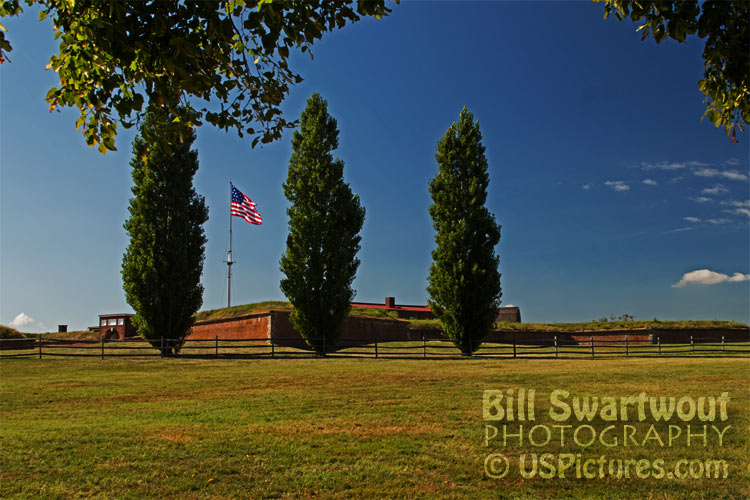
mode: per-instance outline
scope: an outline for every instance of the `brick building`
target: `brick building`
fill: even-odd
[[[99,319],[98,330],[100,339],[117,340],[123,340],[128,337],[132,337],[137,336],[137,332],[131,323],[132,314],[126,313],[108,314],[99,315]],[[96,330],[98,327],[92,327],[91,330]]]

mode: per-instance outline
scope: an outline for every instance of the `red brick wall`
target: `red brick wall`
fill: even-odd
[[[270,335],[276,345],[291,347],[304,348],[308,347],[306,343],[292,326],[289,319],[290,312],[274,310],[270,312]]]
[[[698,343],[703,342],[720,342],[723,335],[726,342],[735,341],[733,342],[743,341],[750,341],[750,329],[701,329],[679,330],[671,330],[663,329],[653,330],[653,340],[656,344],[658,336],[662,343],[686,343],[690,342],[690,337],[694,337],[694,342]]]
[[[36,339],[32,338],[13,338],[9,339],[0,339],[0,349],[5,350],[21,349],[25,350],[34,348],[38,345]]]
[[[137,336],[137,332],[134,326],[132,325],[130,316],[122,318],[124,325],[101,325],[101,320],[117,319],[121,319],[116,317],[112,318],[110,317],[100,318],[99,337],[101,339],[109,337],[110,339],[117,340],[123,340],[126,338]],[[114,333],[109,334],[110,330],[114,330]]]
[[[657,344],[657,337],[661,338],[661,343],[689,343],[692,335],[696,343],[705,342],[721,342],[722,335],[727,342],[750,341],[750,329],[699,329],[665,330],[614,330],[594,332],[534,332],[494,331],[489,333],[484,340],[490,342],[512,342],[515,338],[515,342],[543,345],[552,345],[556,335],[559,345],[589,344],[593,335],[595,346],[609,342],[615,342],[619,345],[623,345],[627,335],[628,344]],[[423,333],[427,339],[443,339],[441,330],[437,329],[411,330],[411,338],[421,338]]]
[[[589,344],[593,336],[595,346],[612,342],[616,345],[624,344],[626,337],[629,344],[651,344],[651,335],[649,331],[611,330],[613,331],[585,332],[533,332],[499,331],[491,332],[484,340],[491,342],[510,342],[514,340],[518,343],[524,343],[542,345],[553,345],[556,336],[559,345],[570,345]]]
[[[99,337],[100,339],[109,337],[110,339],[119,340],[124,340],[125,338],[134,337],[138,335],[134,327],[129,324],[124,325],[100,326],[99,329]],[[113,334],[108,334],[112,329],[116,332]],[[116,337],[112,336],[116,334]]]
[[[336,344],[340,347],[358,345],[372,342],[376,337],[379,341],[396,340],[407,340],[409,337],[408,322],[381,318],[354,317],[350,316],[345,319],[343,330],[340,341]],[[275,344],[284,346],[299,347],[307,347],[306,343],[292,326],[289,319],[290,311],[271,311],[271,332]]]
[[[376,338],[378,341],[401,340],[405,340],[409,338],[408,333],[408,322],[404,321],[398,321],[390,319],[376,318],[354,317],[351,316],[346,318],[344,325],[344,330],[341,337],[343,346],[347,343],[361,343],[365,341],[369,342]]]
[[[213,339],[217,337],[220,339],[258,339],[267,340],[269,336],[270,313],[262,313],[233,318],[200,322],[194,325],[188,339]]]
[[[557,335],[558,345],[588,344],[593,335],[596,346],[610,341],[624,343],[626,335],[630,344],[648,344],[657,342],[657,337],[661,338],[662,343],[689,343],[691,334],[697,343],[704,341],[720,341],[723,335],[726,341],[750,341],[750,329],[693,329],[689,330],[612,330],[596,332],[523,332],[501,331],[491,332],[484,340],[492,342],[513,342],[551,345]],[[243,316],[243,317],[197,323],[188,338],[193,339],[213,339],[217,336],[221,339],[254,339],[265,340],[272,337],[277,345],[293,347],[306,348],[307,344],[294,329],[289,320],[290,312],[276,310],[265,313]],[[342,335],[338,346],[349,346],[369,343],[376,339],[380,341],[403,340],[420,340],[423,334],[427,339],[442,339],[440,330],[435,329],[417,330],[409,330],[407,322],[384,318],[348,317],[345,321]]]

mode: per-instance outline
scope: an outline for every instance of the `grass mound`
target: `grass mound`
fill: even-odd
[[[60,333],[58,332],[53,332],[48,334],[43,338],[50,338],[70,340],[99,340],[99,331],[83,330],[85,331],[73,331]]]
[[[263,302],[255,303],[234,306],[229,308],[223,308],[197,312],[195,318],[196,322],[213,320],[234,318],[251,314],[264,313],[273,310],[293,310],[291,303],[283,301],[267,301]],[[357,308],[352,308],[350,315],[368,317],[397,319],[397,314],[393,311],[387,311],[383,309]]]
[[[398,314],[394,311],[388,311],[384,309],[358,308],[354,307],[350,310],[350,315],[355,316],[370,317],[379,318],[398,319]]]
[[[21,338],[25,338],[25,335],[13,328],[4,325],[0,325],[0,339],[8,339]]]
[[[234,306],[229,308],[224,308],[202,311],[195,314],[195,319],[197,322],[238,317],[250,314],[263,313],[272,310],[291,310],[292,306],[289,302],[281,301],[266,301],[264,302],[254,303]]]

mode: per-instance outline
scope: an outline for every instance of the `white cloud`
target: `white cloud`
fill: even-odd
[[[706,167],[710,165],[710,164],[698,161],[688,161],[687,164],[688,166],[693,167]]]
[[[29,325],[33,323],[34,319],[21,311],[8,325],[14,328],[21,328]]]
[[[740,160],[736,158],[731,158],[724,162],[728,165],[733,166],[739,166],[740,164]]]
[[[589,190],[591,189],[591,185],[589,184],[585,184],[580,187],[584,190]]]
[[[721,204],[723,205],[727,205],[737,207],[745,207],[750,208],[750,200],[741,201],[735,200],[730,200],[728,201],[722,201]]]
[[[690,227],[683,227],[681,228],[677,228],[666,232],[667,234],[674,233],[678,233],[692,230],[694,228]]]
[[[718,219],[714,218],[710,218],[712,219],[707,219],[706,222],[717,225],[722,224],[724,224],[730,222],[730,220],[726,218],[720,218]]]
[[[700,222],[700,219],[695,217],[687,216],[682,218],[685,219],[683,220],[690,222]]]
[[[606,181],[604,184],[608,186],[613,188],[616,191],[626,191],[630,189],[630,186],[623,181]]]
[[[657,185],[657,182],[651,179],[647,178],[647,179],[642,180],[643,184],[650,185]]]
[[[692,198],[692,200],[697,202],[700,203],[705,203],[713,201],[709,198],[701,196],[701,197]]]
[[[702,194],[715,195],[722,193],[725,193],[729,191],[727,188],[720,184],[716,184],[711,188],[706,188],[702,190]]]
[[[711,168],[700,168],[702,169],[695,170],[693,173],[698,176],[709,177],[714,177],[720,174],[721,173],[719,170]]]
[[[740,282],[750,280],[750,274],[743,274],[738,272],[734,273],[731,277],[725,274],[715,272],[707,269],[703,269],[685,273],[682,277],[680,281],[671,287],[682,288],[689,284],[708,285],[713,285],[725,282]]]
[[[725,171],[721,173],[721,175],[729,179],[734,180],[744,181],[748,180],[748,176],[745,174],[735,170],[731,170],[733,171]]]
[[[696,176],[708,177],[715,177],[720,176],[732,180],[744,181],[749,179],[747,175],[736,170],[722,171],[712,168],[701,168],[693,172]]]
[[[644,170],[664,170],[671,171],[681,169],[685,167],[684,163],[661,161],[663,162],[651,163],[645,162],[641,163],[641,168]]]
[[[684,176],[680,175],[682,176],[677,176],[668,180],[669,183],[676,183],[685,179],[685,176]]]
[[[737,200],[729,200],[727,201],[722,201],[721,203],[722,205],[735,207],[737,208],[724,210],[724,212],[736,215],[741,215],[750,216],[750,200],[743,200],[745,201]]]

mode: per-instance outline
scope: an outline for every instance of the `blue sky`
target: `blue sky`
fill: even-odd
[[[499,252],[504,305],[519,305],[524,321],[585,321],[607,315],[633,314],[640,319],[729,319],[750,322],[750,242],[747,131],[735,145],[709,122],[700,120],[704,107],[696,82],[702,77],[702,42],[642,41],[632,22],[602,21],[603,6],[591,3],[403,2],[384,20],[368,19],[327,35],[314,48],[315,57],[293,56],[292,64],[305,78],[282,106],[288,117],[298,117],[311,93],[321,92],[340,128],[340,146],[336,155],[346,162],[345,176],[366,207],[356,300],[377,302],[392,294],[399,303],[423,304],[433,239],[427,183],[436,173],[435,145],[465,104],[481,125],[490,171],[488,206],[502,226]],[[36,12],[29,8],[23,17],[3,21],[14,46],[10,64],[0,65],[0,323],[18,325],[23,331],[51,331],[60,323],[77,330],[95,324],[98,314],[130,311],[121,288],[120,265],[128,239],[123,228],[131,186],[129,164],[133,131],[122,131],[116,140],[119,151],[104,156],[88,146],[74,126],[76,111],[50,112],[42,97],[55,83],[55,73],[43,69],[56,47],[49,22],[38,22]],[[279,262],[288,229],[282,187],[291,150],[289,132],[277,143],[252,150],[247,140],[204,126],[198,130],[199,171],[194,183],[209,205],[208,240],[204,273],[204,309],[226,304],[226,253],[230,180],[256,202],[265,224],[257,228],[235,218],[232,303],[281,299]]]

